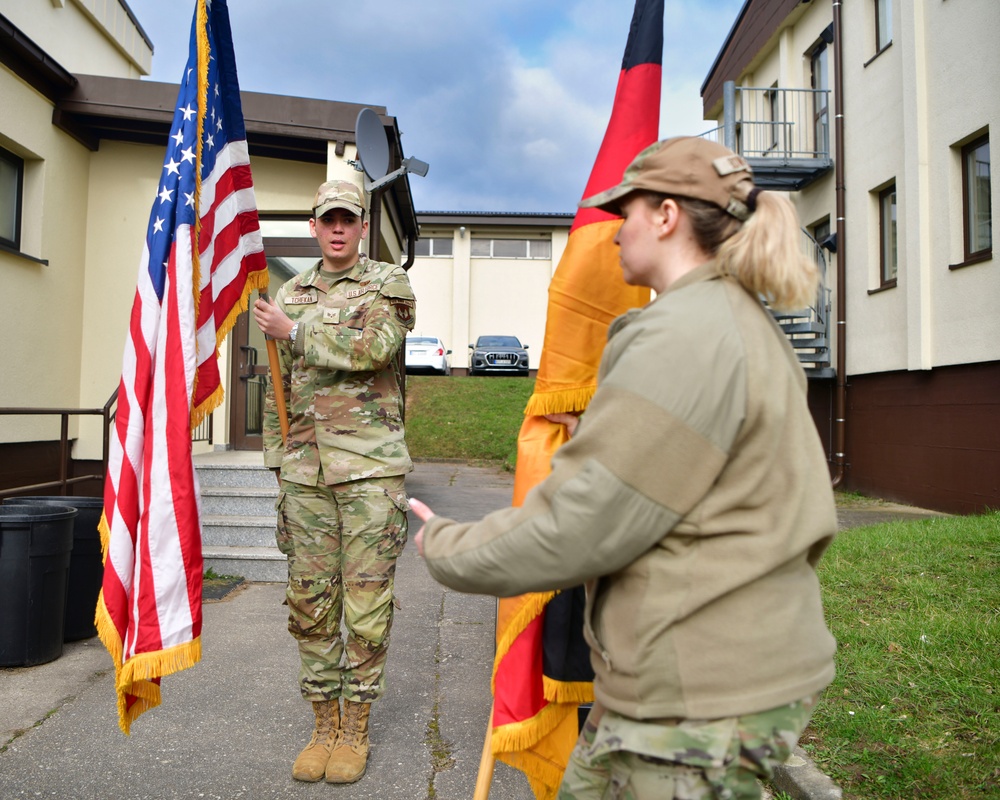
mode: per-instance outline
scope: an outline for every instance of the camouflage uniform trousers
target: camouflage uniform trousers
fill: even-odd
[[[815,696],[761,713],[715,720],[686,720],[665,724],[636,721],[594,705],[566,768],[557,800],[759,800],[761,793],[757,778],[771,778],[774,765],[786,761],[808,721],[817,700]]]
[[[402,476],[354,481],[334,486],[319,485],[314,487],[283,481],[277,503],[277,541],[279,549],[288,556],[287,604],[289,608],[288,629],[298,643],[301,664],[300,689],[306,701],[331,700],[342,696],[354,702],[372,702],[384,692],[384,670],[393,615],[395,563],[407,540],[406,499]],[[347,640],[341,633],[342,616]]]

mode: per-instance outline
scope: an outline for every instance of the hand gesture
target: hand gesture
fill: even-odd
[[[435,516],[434,512],[424,503],[414,498],[409,498],[409,508],[425,523]],[[423,557],[423,526],[421,526],[414,539],[419,555]]]

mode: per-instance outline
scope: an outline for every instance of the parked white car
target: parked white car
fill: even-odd
[[[407,373],[431,372],[443,375],[450,375],[449,355],[453,352],[445,347],[442,340],[436,337],[415,335],[406,336],[405,345],[405,367]]]

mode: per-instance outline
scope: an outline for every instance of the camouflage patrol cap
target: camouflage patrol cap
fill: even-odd
[[[349,181],[339,180],[331,180],[324,183],[318,188],[313,205],[315,218],[319,218],[327,211],[334,208],[342,208],[350,211],[358,216],[362,216],[364,208],[364,203],[361,192],[357,185]]]
[[[605,191],[582,200],[579,205],[583,207],[596,207],[614,214],[620,214],[621,200],[634,191],[646,191],[707,201],[714,204],[740,220],[746,220],[751,212],[746,200],[754,187],[751,168],[744,158],[718,143],[697,137],[675,137],[657,142],[640,152],[626,170],[621,183]]]

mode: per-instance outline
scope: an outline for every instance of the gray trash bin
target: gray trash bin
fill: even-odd
[[[68,642],[93,637],[97,633],[94,621],[97,602],[103,579],[103,557],[98,527],[103,510],[104,498],[64,496],[31,496],[8,498],[4,505],[58,505],[76,508],[78,512],[74,524],[73,544],[69,570],[69,582],[67,587],[64,632],[64,640]]]
[[[59,506],[0,505],[0,666],[29,666],[54,660],[63,654],[65,601],[73,539],[73,525],[77,512],[74,508]]]

